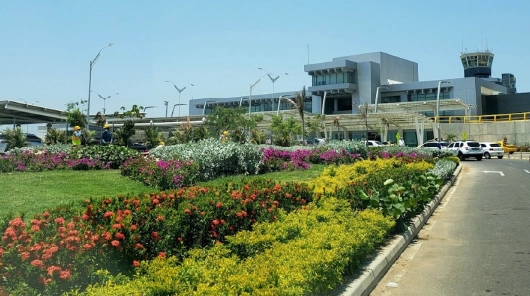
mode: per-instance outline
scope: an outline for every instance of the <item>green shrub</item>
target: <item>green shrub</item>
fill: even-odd
[[[130,158],[139,156],[139,153],[135,150],[123,146],[113,145],[109,145],[107,146],[90,146],[76,147],[70,150],[69,155],[71,158],[76,159],[86,158],[91,159],[98,159],[105,163],[109,164],[111,169],[118,169],[126,160]]]
[[[158,259],[149,262],[142,262],[136,276],[130,279],[108,277],[106,283],[89,287],[84,295],[130,295],[131,290],[140,295],[322,295],[343,282],[344,276],[360,270],[361,262],[383,242],[394,224],[393,220],[384,217],[377,211],[352,212],[346,202],[335,199],[329,199],[310,205],[307,209],[280,216],[278,221],[271,223],[261,223],[256,225],[255,230],[242,232],[229,238],[230,243],[226,245],[217,245],[211,249],[197,249],[191,252],[189,257],[180,262],[174,258]],[[240,250],[246,250],[240,255]]]

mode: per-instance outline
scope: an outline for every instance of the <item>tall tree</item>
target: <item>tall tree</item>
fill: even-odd
[[[304,86],[302,91],[295,94],[295,96],[294,100],[287,98],[286,100],[293,105],[293,106],[298,112],[302,122],[302,141],[304,140],[305,130],[305,122],[304,117],[305,113],[304,110],[304,106],[306,95],[306,90],[305,86]]]

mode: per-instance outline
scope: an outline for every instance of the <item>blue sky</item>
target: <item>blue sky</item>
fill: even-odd
[[[463,48],[472,51],[488,48],[494,52],[493,78],[507,72],[516,75],[518,92],[530,92],[530,44],[528,30],[529,1],[477,1],[373,0],[367,1],[345,0],[314,1],[310,0],[197,1],[113,1],[1,0],[0,19],[0,100],[17,100],[57,109],[66,109],[66,103],[88,98],[89,63],[104,46],[111,42],[116,45],[104,49],[92,72],[92,89],[105,96],[120,93],[106,101],[107,114],[116,111],[122,106],[129,108],[134,104],[159,107],[148,110],[148,116],[165,116],[164,100],[170,101],[170,107],[178,101],[178,92],[166,80],[171,80],[181,87],[193,83],[181,94],[181,104],[192,98],[242,96],[248,94],[250,86],[264,74],[259,67],[275,74],[288,73],[275,82],[275,92],[298,90],[312,82],[303,68],[305,64],[330,61],[334,57],[380,51],[418,62],[420,80],[433,80],[463,77],[459,56]],[[253,90],[253,94],[272,93],[272,82],[265,77]],[[93,93],[91,101],[91,114],[103,109],[103,100]],[[182,116],[188,113],[186,106],[181,109]]]

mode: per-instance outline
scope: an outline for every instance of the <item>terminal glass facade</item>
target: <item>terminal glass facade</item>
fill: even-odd
[[[348,83],[355,83],[355,76],[353,72],[338,72],[340,73],[335,73],[320,75],[316,75],[312,76],[312,86],[327,85],[335,84]]]

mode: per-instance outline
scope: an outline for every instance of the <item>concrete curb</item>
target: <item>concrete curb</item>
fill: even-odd
[[[408,246],[412,239],[416,236],[442,200],[454,183],[461,171],[462,165],[460,164],[456,169],[451,178],[446,184],[442,186],[439,192],[426,207],[423,212],[418,215],[412,222],[405,233],[395,236],[390,243],[380,250],[378,255],[374,259],[365,269],[362,274],[344,288],[340,295],[347,296],[369,295],[393,264]]]

